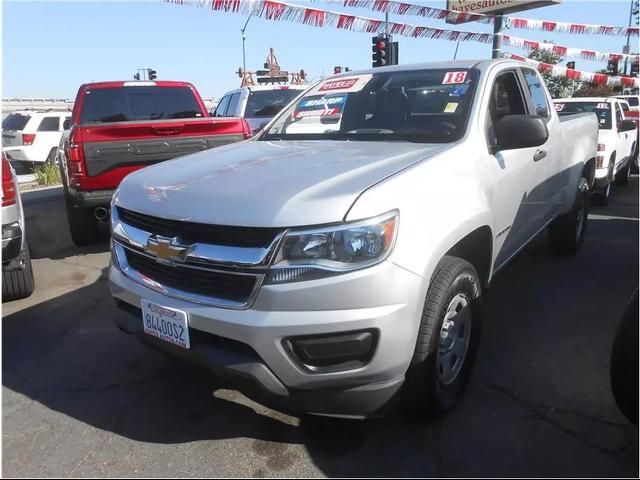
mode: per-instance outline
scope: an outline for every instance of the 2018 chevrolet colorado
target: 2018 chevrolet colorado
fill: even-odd
[[[408,407],[439,413],[451,408],[462,393],[475,358],[482,324],[482,294],[496,273],[537,234],[548,226],[550,245],[558,253],[575,254],[583,240],[587,224],[588,194],[594,175],[599,122],[592,113],[559,119],[540,75],[528,66],[513,60],[452,62],[388,67],[335,76],[317,83],[278,115],[253,139],[175,160],[131,174],[121,183],[112,203],[112,260],[109,285],[119,308],[115,324],[154,347],[206,366],[254,398],[287,411],[347,417],[379,415],[398,398]]]

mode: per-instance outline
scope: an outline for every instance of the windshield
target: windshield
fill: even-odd
[[[26,125],[31,117],[28,115],[17,114],[9,114],[2,122],[2,130],[23,130]]]
[[[190,118],[195,117],[204,117],[203,113],[191,89],[184,87],[134,86],[130,87],[110,88],[98,88],[86,90],[83,101],[80,118],[80,123],[98,123]]]
[[[399,140],[434,143],[448,143],[459,139],[464,135],[478,77],[478,71],[461,69],[451,71],[443,69],[387,72],[334,77],[321,82],[309,90],[296,102],[280,115],[260,140],[311,139],[383,141]]]
[[[589,113],[593,112],[597,115],[600,129],[611,129],[612,127],[610,103],[602,102],[555,102],[556,111],[561,115],[565,114],[580,113]]]
[[[297,96],[301,93],[301,89],[287,89],[251,91],[247,100],[244,117],[249,118],[257,118],[272,117],[276,115]]]

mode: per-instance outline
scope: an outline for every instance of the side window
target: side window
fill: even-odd
[[[217,106],[214,112],[213,116],[218,117],[224,117],[230,100],[230,96],[224,96],[220,101]]]
[[[522,69],[532,100],[535,111],[535,114],[545,119],[550,119],[550,110],[546,94],[539,75],[534,71],[530,69]]]
[[[624,112],[628,112],[630,110],[629,106],[626,102],[622,102],[621,105],[622,109]]]
[[[60,122],[59,117],[46,117],[42,119],[37,131],[44,132],[55,132],[59,131],[60,127]]]
[[[488,124],[489,124],[487,133],[489,144],[494,146],[495,142],[494,126],[503,117],[507,115],[526,115],[527,111],[521,89],[516,75],[514,71],[510,71],[499,74],[496,78],[493,85],[489,102]]]
[[[623,116],[619,103],[616,103],[615,105],[615,109],[616,121],[618,128],[620,128],[620,125],[623,120]]]
[[[238,108],[238,104],[240,99],[240,92],[233,94],[230,99],[228,107],[226,111],[226,116],[236,116],[241,115],[237,112]]]

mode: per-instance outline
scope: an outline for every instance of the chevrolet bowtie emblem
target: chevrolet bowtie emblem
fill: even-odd
[[[145,247],[145,252],[155,257],[157,262],[166,264],[179,263],[184,263],[186,255],[191,248],[191,246],[183,246],[178,244],[176,237],[172,238],[154,235],[149,238]]]

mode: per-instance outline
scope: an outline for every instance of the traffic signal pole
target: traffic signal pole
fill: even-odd
[[[496,59],[501,57],[502,31],[503,23],[503,16],[500,14],[494,17],[494,34],[493,39],[492,58]]]

